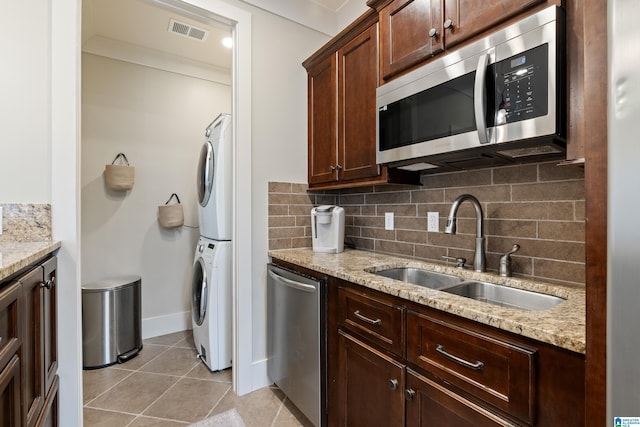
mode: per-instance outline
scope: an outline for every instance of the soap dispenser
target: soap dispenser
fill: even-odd
[[[510,251],[509,251],[500,257],[499,266],[499,275],[503,277],[509,277],[512,275],[511,262],[511,254],[515,253],[520,249],[520,245],[514,244]]]

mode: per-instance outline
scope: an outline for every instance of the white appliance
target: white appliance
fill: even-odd
[[[205,129],[206,140],[201,149],[198,166],[197,177],[199,206],[198,211],[200,235],[214,240],[231,240],[232,228],[232,141],[231,114],[221,114]]]
[[[344,235],[345,213],[342,207],[330,205],[324,205],[315,207],[311,210],[312,228],[312,244],[314,252],[327,253],[339,253],[343,251],[344,247]]]
[[[231,280],[232,262],[232,181],[233,177],[232,154],[231,115],[221,114],[205,129],[206,140],[201,150],[198,167],[198,176],[197,180],[199,201],[198,214],[200,230],[200,239],[196,248],[193,270],[191,295],[193,336],[198,356],[210,370],[215,371],[230,367],[232,355],[232,284]]]
[[[232,245],[230,241],[217,241],[204,237],[200,237],[195,253],[193,269],[191,293],[193,336],[198,356],[212,372],[230,367],[232,362],[232,300],[231,269]]]

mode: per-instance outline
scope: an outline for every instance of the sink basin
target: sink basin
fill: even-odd
[[[456,276],[416,268],[406,267],[401,268],[396,268],[373,272],[374,274],[398,280],[433,289],[438,290],[453,286],[461,283],[463,279]]]
[[[531,291],[508,287],[485,282],[473,281],[468,281],[458,285],[447,288],[442,290],[445,292],[505,307],[527,310],[543,310],[551,308],[566,300],[563,298]]]

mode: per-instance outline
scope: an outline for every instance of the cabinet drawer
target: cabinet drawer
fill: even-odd
[[[21,344],[21,308],[20,308],[22,292],[21,286],[19,282],[14,283],[5,287],[0,290],[0,369],[2,369],[13,355],[17,352]]]
[[[488,336],[467,328],[441,321],[434,317],[410,311],[407,314],[407,359],[410,363],[431,373],[462,391],[474,396],[528,423],[534,423],[535,405],[535,387],[536,379],[535,364],[536,350]]]
[[[406,417],[408,425],[423,425],[420,420],[428,420],[430,426],[463,426],[486,427],[512,427],[514,424],[483,408],[467,400],[448,389],[419,374],[407,369],[406,379],[407,391]]]
[[[380,297],[374,297],[346,288],[339,288],[339,320],[340,326],[364,337],[383,348],[401,356],[404,356],[404,316],[405,308],[394,304],[390,301]]]

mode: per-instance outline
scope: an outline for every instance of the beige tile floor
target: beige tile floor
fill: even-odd
[[[238,398],[231,388],[231,369],[212,373],[197,359],[191,332],[186,331],[145,340],[140,354],[127,362],[100,369],[83,371],[84,404],[84,427],[165,427],[184,426],[233,408],[237,410],[247,427],[312,427],[311,423],[293,405],[277,387],[263,388]]]

